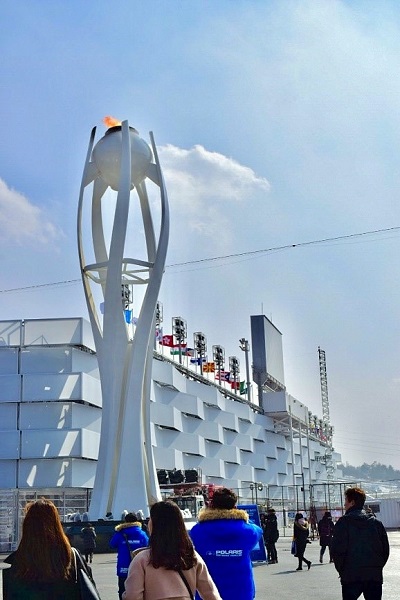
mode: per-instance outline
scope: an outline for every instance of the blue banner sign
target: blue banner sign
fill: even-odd
[[[263,538],[262,536],[251,553],[251,558],[252,562],[267,562],[266,551]],[[244,510],[249,514],[249,522],[258,526],[261,527],[261,523],[258,509],[257,505],[250,504],[248,505],[238,505],[236,508]]]

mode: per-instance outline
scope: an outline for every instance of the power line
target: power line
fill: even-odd
[[[372,235],[396,231],[400,230],[400,225],[395,227],[385,228],[357,233],[303,242],[289,244],[257,250],[218,256],[187,261],[166,265],[166,269],[177,267],[210,262],[214,262],[233,258],[248,257],[275,252],[288,249],[303,247],[337,241],[342,241]],[[61,281],[7,289],[0,290],[0,293],[7,293],[31,290],[47,287],[54,287],[69,284],[76,284],[81,282],[81,278]]]
[[[316,240],[285,245],[258,250],[245,252],[207,258],[199,259],[167,265],[169,268],[178,266],[182,266],[199,263],[209,262],[226,259],[253,255],[278,251],[293,248],[319,244],[336,241],[342,241],[348,239],[353,239],[359,237],[393,231],[400,230],[400,226],[387,228],[351,234]]]

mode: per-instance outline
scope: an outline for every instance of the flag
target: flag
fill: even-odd
[[[180,352],[183,356],[185,354],[186,348],[186,344],[181,344],[179,349],[179,345],[175,345],[175,344],[171,347],[170,352],[170,354],[173,355],[178,355]]]
[[[245,381],[241,381],[240,384],[239,391],[240,389],[240,394],[247,394],[247,385]]]
[[[217,371],[215,374],[215,379],[228,382],[230,381],[230,372],[228,371],[220,370],[222,371]]]
[[[231,388],[236,390],[239,389],[240,386],[240,382],[238,381],[232,381],[231,384]]]
[[[132,322],[132,310],[124,310],[125,318],[126,323],[129,324]]]
[[[155,333],[156,341],[159,341],[161,343],[163,336],[163,328],[156,328]]]
[[[209,372],[214,373],[215,371],[215,363],[213,362],[208,362],[203,365],[203,372]]]
[[[195,358],[191,358],[190,361],[191,364],[200,365],[203,363],[207,362],[207,357],[199,357]]]
[[[170,335],[163,335],[161,341],[160,339],[160,344],[165,346],[172,347],[174,346],[173,340],[173,336],[172,334]]]
[[[195,349],[186,347],[187,348],[183,348],[182,353],[183,355],[188,356],[194,356],[194,350]]]

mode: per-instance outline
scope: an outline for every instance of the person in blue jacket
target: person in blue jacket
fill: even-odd
[[[118,590],[120,600],[122,600],[122,595],[125,590],[125,585],[131,560],[131,552],[139,548],[148,546],[149,539],[147,534],[142,530],[142,526],[135,514],[131,512],[125,515],[124,522],[115,527],[116,532],[111,539],[109,543],[112,548],[117,548],[118,552],[117,564]]]
[[[259,526],[249,523],[249,517],[246,511],[236,508],[237,495],[226,487],[215,491],[209,506],[199,513],[198,523],[191,529],[190,534],[195,548],[205,562],[223,600],[253,600],[255,596],[255,588],[252,565],[250,554],[262,536],[262,530]]]

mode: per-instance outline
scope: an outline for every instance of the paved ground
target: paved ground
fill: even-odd
[[[272,565],[259,564],[254,567],[255,578],[257,589],[256,600],[289,600],[293,598],[297,600],[341,600],[340,583],[333,564],[325,563],[319,564],[319,548],[318,541],[313,542],[307,548],[306,557],[313,562],[310,571],[304,570],[296,573],[297,561],[290,553],[290,545],[291,541],[289,537],[279,539],[277,546],[279,563]],[[116,554],[100,554],[94,556],[93,572],[102,600],[118,600],[117,587],[117,580],[115,572]],[[400,532],[389,532],[389,538],[391,549],[391,555],[384,572],[384,585],[383,600],[398,600],[400,596]]]

